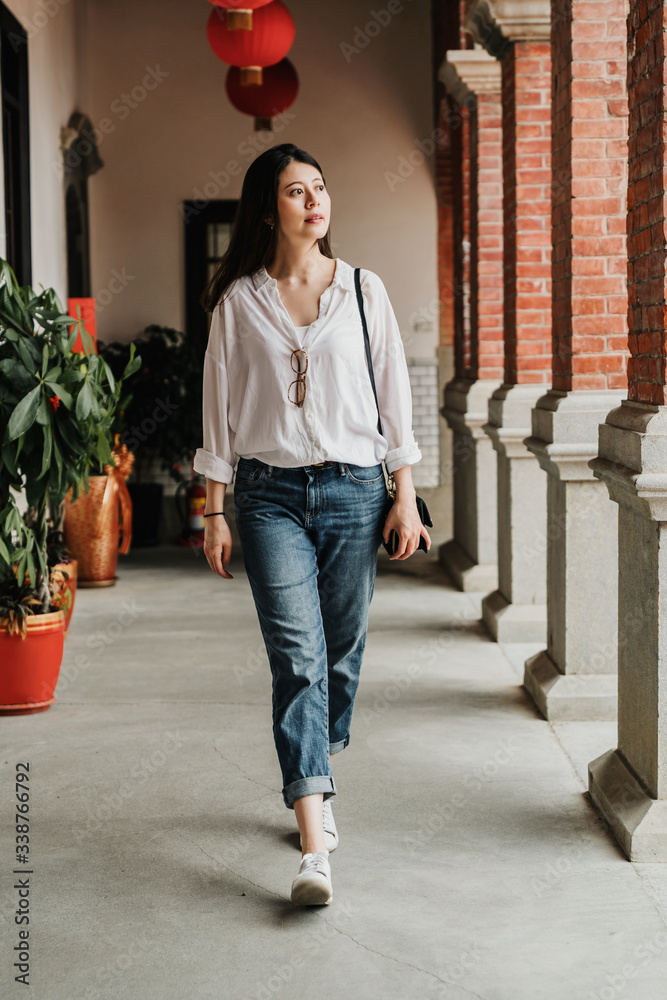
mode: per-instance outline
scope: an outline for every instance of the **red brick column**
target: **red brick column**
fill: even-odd
[[[550,47],[548,43],[516,41],[510,48],[502,64],[504,207],[505,254],[504,262],[505,284],[505,383],[510,384],[549,384],[551,380],[551,202],[550,195],[551,173]]]
[[[450,127],[453,182],[452,189],[453,193],[454,279],[455,294],[454,309],[455,337],[454,341],[455,355],[455,372],[458,377],[466,377],[470,368],[470,226],[470,111],[467,105],[459,103],[449,95]]]
[[[476,124],[471,137],[471,162],[476,173],[476,182],[472,183],[471,211],[471,368],[475,378],[496,380],[503,378],[503,269],[502,154],[502,113],[499,93],[478,92],[476,106]]]
[[[628,33],[632,43],[628,68],[628,79],[630,114],[629,134],[628,223],[628,258],[629,336],[628,395],[629,399],[665,405],[665,357],[667,353],[665,334],[667,315],[666,272],[667,245],[665,220],[667,196],[665,170],[667,159],[665,148],[665,89],[667,82],[665,63],[665,7],[659,0],[645,0],[641,3],[632,1],[628,23]]]
[[[453,347],[455,326],[454,313],[455,286],[454,269],[454,229],[453,174],[454,163],[451,137],[449,125],[450,121],[447,97],[441,100],[440,118],[438,127],[442,130],[436,153],[436,185],[438,220],[438,284],[440,309],[439,340],[440,346]]]
[[[570,4],[554,7],[552,34],[553,73],[555,82],[553,117],[553,387],[561,390],[616,389],[626,388],[627,338],[626,238],[627,160],[627,125],[625,0],[570,0]]]

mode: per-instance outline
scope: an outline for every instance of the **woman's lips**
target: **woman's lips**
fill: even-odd
[[[312,217],[305,220],[307,222],[311,223],[315,223],[324,221],[323,217],[319,216],[315,217]]]

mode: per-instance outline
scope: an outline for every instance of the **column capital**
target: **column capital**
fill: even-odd
[[[599,455],[589,463],[595,476],[605,482],[612,500],[632,507],[654,521],[667,522],[667,425],[667,406],[643,403],[625,399],[619,407],[611,411],[599,429]]]
[[[468,12],[465,23],[465,30],[494,57],[503,59],[510,43],[518,41],[546,42],[550,40],[551,24],[550,0],[474,0]]]
[[[605,421],[611,410],[621,405],[626,390],[595,390],[565,391],[551,389],[538,400],[532,412],[532,434],[524,442],[527,448],[534,453],[545,472],[563,481],[590,481],[595,478],[589,462],[597,457],[599,428]]]
[[[478,48],[470,50],[450,50],[446,52],[437,77],[444,85],[448,93],[460,104],[464,104],[471,95],[488,94],[500,96],[501,88],[501,63],[483,49]]]

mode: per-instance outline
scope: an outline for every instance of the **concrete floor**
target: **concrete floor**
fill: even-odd
[[[284,807],[271,731],[268,665],[246,576],[238,558],[231,566],[234,582],[214,577],[201,554],[166,545],[121,556],[116,587],[79,592],[54,706],[43,714],[2,719],[2,951],[0,995],[27,996],[13,980],[14,917],[12,795],[15,762],[30,761],[32,797],[31,996],[37,1000],[250,1000],[279,997],[285,1000],[462,1000],[471,996],[488,1000],[664,1000],[667,965],[667,865],[630,864],[609,838],[586,799],[586,764],[615,743],[615,725],[574,723],[553,726],[540,718],[521,688],[522,664],[532,648],[499,648],[481,630],[479,597],[454,592],[435,558],[418,553],[406,562],[389,564],[382,552],[350,747],[334,761],[339,794],[333,803],[342,843],[332,858],[334,901],[328,908],[296,909],[288,898],[300,857],[294,815]]]

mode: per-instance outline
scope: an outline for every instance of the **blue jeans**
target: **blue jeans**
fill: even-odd
[[[240,457],[234,483],[234,510],[244,561],[270,665],[272,677],[273,735],[283,778],[283,798],[288,809],[301,796],[322,792],[325,800],[337,793],[328,755],[342,751],[350,741],[349,731],[367,632],[369,608],[374,589],[378,549],[382,540],[387,492],[381,463],[367,468],[333,461],[327,465],[283,468]]]

